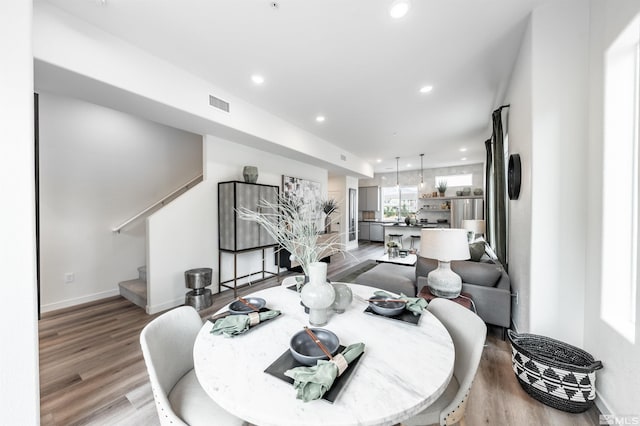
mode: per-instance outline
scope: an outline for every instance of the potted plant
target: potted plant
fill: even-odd
[[[443,197],[444,197],[447,187],[447,181],[445,180],[441,180],[438,182],[437,189],[438,191],[440,196]]]
[[[398,257],[401,246],[398,242],[394,241],[388,241],[386,245],[388,249],[388,254],[389,258],[396,258]]]
[[[329,234],[331,226],[331,221],[330,216],[333,212],[337,211],[338,205],[335,199],[329,199],[321,202],[321,207],[326,216],[325,217],[325,232]]]

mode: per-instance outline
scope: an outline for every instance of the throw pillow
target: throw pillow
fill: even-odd
[[[470,260],[475,262],[479,262],[485,252],[485,245],[484,241],[478,241],[469,244],[470,258]]]
[[[487,263],[463,261],[453,261],[451,264],[451,269],[456,273],[461,276],[463,283],[472,284],[483,286],[491,287],[495,286],[500,279],[502,272],[500,267],[491,263]]]

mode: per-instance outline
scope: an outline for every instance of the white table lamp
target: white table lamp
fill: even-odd
[[[474,240],[477,235],[484,235],[486,231],[486,227],[485,220],[473,219],[475,220],[463,220],[461,225],[463,229],[465,229],[469,234],[469,241]]]
[[[467,231],[464,229],[423,229],[421,232],[421,243],[420,256],[438,260],[438,268],[429,273],[427,279],[428,287],[432,294],[438,297],[449,298],[449,299],[459,297],[462,287],[462,280],[460,276],[451,270],[450,262],[453,260],[465,260],[470,258],[470,254],[467,237]]]

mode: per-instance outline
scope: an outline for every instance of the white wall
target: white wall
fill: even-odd
[[[520,292],[520,305],[514,307],[513,318],[520,331],[551,336],[583,348],[603,362],[604,368],[597,373],[597,403],[602,413],[637,414],[640,403],[640,333],[636,329],[636,344],[631,344],[600,319],[602,209],[616,206],[602,206],[603,61],[606,48],[640,9],[637,1],[616,1],[593,0],[589,3],[574,1],[543,5],[534,11],[510,83],[506,102],[512,104],[509,113],[510,151],[521,155],[523,176],[520,200],[510,202],[510,274],[514,291]]]
[[[507,101],[511,105],[509,142],[512,153],[522,148],[525,181],[520,200],[510,202],[510,221],[513,227],[510,242],[510,258],[516,263],[510,271],[513,275],[515,289],[521,291],[525,310],[516,309],[516,320],[521,330],[551,336],[578,346],[583,344],[586,214],[586,156],[588,83],[588,26],[589,8],[587,3],[577,0],[544,4],[533,11],[529,29],[524,40],[524,48],[517,62]]]
[[[259,109],[210,82],[189,73],[93,26],[45,2],[37,2],[34,9],[34,53],[39,87],[49,91],[65,91],[71,96],[94,101],[114,108],[199,134],[212,134],[322,167],[350,171],[356,175],[371,176],[373,172],[371,165],[332,143],[303,130],[264,110]],[[231,103],[230,113],[223,112],[208,105],[210,93]]]
[[[615,210],[616,206],[602,204],[603,184],[602,169],[604,106],[603,96],[604,90],[604,57],[607,49],[617,36],[640,11],[640,3],[634,0],[624,0],[613,2],[598,0],[591,0],[590,66],[590,90],[589,139],[587,165],[589,172],[586,176],[585,185],[589,192],[587,199],[587,220],[585,306],[584,320],[585,324],[585,334],[584,341],[585,349],[603,361],[604,367],[598,374],[598,405],[602,411],[619,414],[638,414],[640,406],[640,328],[637,323],[640,318],[640,290],[637,294],[636,309],[636,326],[635,343],[631,343],[612,328],[600,318],[602,282],[601,278],[602,240],[602,212],[604,208]]]
[[[257,166],[259,170],[258,183],[282,187],[282,174],[315,181],[321,183],[321,192],[326,198],[328,189],[328,175],[327,170],[264,151],[252,148],[212,136],[205,136],[205,181],[180,197],[172,204],[157,212],[148,219],[148,279],[149,287],[148,312],[153,313],[183,303],[186,290],[184,286],[184,271],[195,267],[209,267],[213,269],[213,284],[211,289],[215,294],[218,289],[218,252],[217,183],[232,180],[243,181],[242,170],[245,165]],[[262,269],[262,251],[238,255],[238,276]],[[233,267],[233,255],[223,254],[223,281],[232,277]],[[266,252],[266,269],[276,272],[272,249]]]
[[[508,243],[509,249],[509,275],[511,280],[512,292],[518,294],[518,299],[512,298],[512,320],[517,330],[530,330],[530,324],[529,320],[531,299],[530,289],[531,259],[531,235],[532,213],[531,205],[532,199],[531,183],[533,126],[532,107],[532,38],[530,22],[525,32],[515,67],[513,71],[507,96],[508,101],[511,105],[508,112],[509,150],[510,154],[519,154],[522,168],[521,188],[518,200],[509,201],[509,239]]]
[[[581,0],[547,3],[534,11],[531,24],[533,53],[532,72],[532,114],[534,118],[531,165],[532,189],[530,324],[532,332],[552,336],[564,341],[581,346],[583,340],[586,216],[586,171],[588,80],[589,4]]]
[[[118,282],[138,277],[137,267],[146,264],[145,220],[134,223],[117,234],[112,233],[111,229],[138,213],[201,173],[202,169],[202,137],[79,100],[39,93],[41,267],[41,308],[43,312],[102,298],[118,294]],[[64,273],[74,273],[75,282],[65,284]]]
[[[484,163],[471,164],[437,168],[424,168],[424,187],[421,193],[429,193],[436,191],[435,184],[435,180],[436,176],[441,176],[463,174],[471,174],[473,175],[471,188],[484,188]],[[374,178],[363,178],[359,180],[359,186],[396,186],[396,171],[387,173],[375,173]],[[420,170],[411,170],[409,171],[401,171],[398,173],[400,185],[419,185],[420,181]],[[463,188],[451,186],[447,188],[446,195],[449,196],[455,195],[455,191]],[[484,140],[477,142],[484,146]]]
[[[32,7],[30,1],[18,0],[0,1],[0,55],[2,62],[0,69],[0,146],[0,198],[2,202],[0,217],[4,225],[0,245],[0,268],[2,270],[0,308],[0,425],[38,425],[40,417],[38,363],[38,342],[36,296],[35,245],[33,97],[33,81],[31,43]]]
[[[341,233],[341,242],[347,251],[358,247],[357,229],[358,209],[357,205],[358,199],[357,195],[358,187],[358,179],[351,176],[331,176],[328,181],[329,193],[329,198],[333,197],[339,203],[338,212],[332,215],[337,217],[333,221],[337,223],[332,224],[332,231],[336,231]],[[356,189],[356,203],[355,210],[356,216],[354,217],[356,233],[356,238],[352,241],[348,241],[349,225],[349,189]]]

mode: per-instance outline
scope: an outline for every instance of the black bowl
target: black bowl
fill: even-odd
[[[328,358],[316,343],[312,339],[304,329],[293,335],[290,341],[290,351],[295,360],[303,364],[309,366],[314,366],[319,359],[327,360]],[[309,328],[324,345],[333,356],[338,351],[339,345],[339,339],[334,333],[328,330],[320,328]]]
[[[388,316],[394,316],[400,314],[404,310],[406,306],[405,302],[383,301],[390,298],[389,297],[381,296],[374,296],[369,299],[374,300],[378,299],[382,301],[378,301],[370,301],[369,305],[373,311],[381,315]]]
[[[229,304],[228,308],[231,314],[237,315],[246,314],[253,312],[254,310],[240,301],[237,300]],[[249,303],[254,306],[259,310],[264,307],[266,303],[265,299],[256,297],[248,297],[244,299]]]

